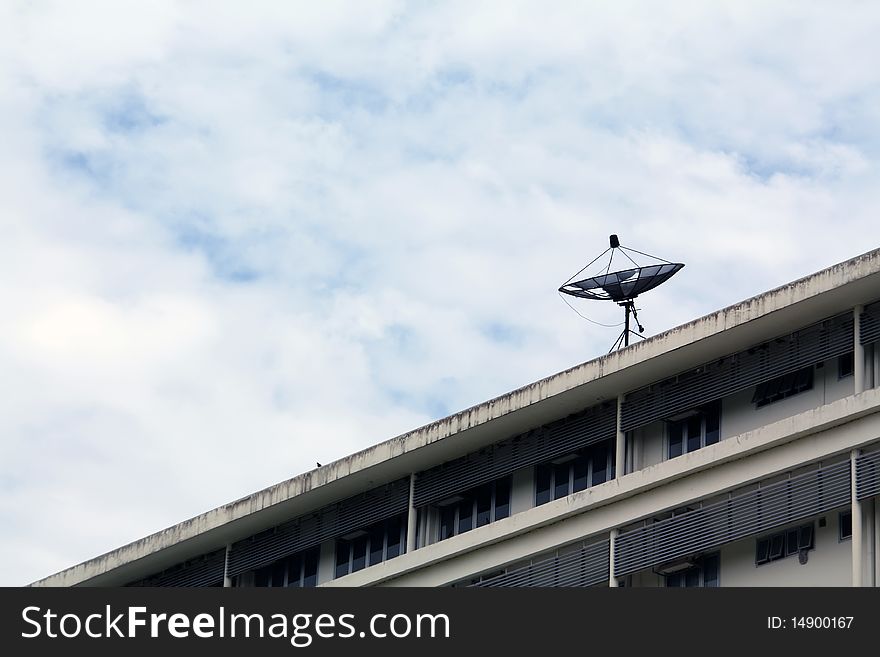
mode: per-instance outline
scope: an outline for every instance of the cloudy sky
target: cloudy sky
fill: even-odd
[[[880,5],[866,2],[343,2],[185,2],[3,2],[0,6],[0,547],[0,584],[23,584],[291,476],[604,353],[620,330],[587,323],[562,303],[555,289],[620,234],[623,244],[688,264],[674,279],[641,301],[641,320],[650,335],[876,247],[880,190]],[[617,323],[619,308],[588,303],[577,308],[596,322]]]

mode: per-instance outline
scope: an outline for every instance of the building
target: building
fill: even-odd
[[[880,249],[866,254],[542,380],[243,498],[39,581],[33,585],[324,586],[612,586],[877,585],[880,556],[880,306]]]

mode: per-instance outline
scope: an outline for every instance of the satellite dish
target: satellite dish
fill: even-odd
[[[559,292],[581,298],[604,301],[613,301],[625,309],[624,330],[615,342],[610,351],[629,344],[630,333],[643,338],[644,327],[639,323],[634,301],[637,296],[662,284],[685,266],[681,263],[674,263],[636,250],[621,246],[617,235],[610,235],[610,247],[558,288]],[[610,251],[611,255],[603,272],[588,278],[573,280]],[[610,271],[616,250],[622,253],[634,267],[616,271]],[[641,266],[628,253],[634,253],[660,262]],[[630,314],[635,319],[639,332],[630,330]]]

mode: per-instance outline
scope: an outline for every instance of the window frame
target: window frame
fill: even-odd
[[[818,366],[814,364],[795,371],[758,383],[755,387],[751,401],[756,410],[809,391],[815,389],[816,370]]]
[[[849,353],[838,356],[837,361],[837,369],[838,381],[854,375],[854,360],[855,356],[854,352],[849,352]],[[848,371],[844,371],[844,366],[845,364]]]
[[[535,507],[567,497],[573,494],[610,481],[614,478],[615,473],[614,462],[614,451],[611,447],[610,441],[602,441],[567,455],[553,461],[541,463],[535,466],[535,472],[533,478],[533,501]],[[565,466],[567,479],[565,494],[557,496],[557,474],[560,470],[560,466]],[[575,484],[578,479],[576,467],[586,464],[586,487],[575,489]],[[549,485],[547,489],[539,489],[540,469],[549,474]],[[599,452],[601,448],[605,453],[605,467],[601,470],[596,467],[597,460],[593,459]],[[604,472],[604,478],[600,481],[594,480],[598,472]],[[546,501],[539,501],[539,496],[550,495]]]
[[[759,567],[798,554],[802,551],[808,552],[815,549],[816,533],[813,521],[799,525],[791,526],[768,535],[760,536],[755,539],[755,566]],[[781,552],[774,556],[773,547],[774,541],[781,541]],[[792,535],[797,542],[797,547],[793,549],[791,543]],[[766,547],[766,556],[761,559],[762,545]],[[802,548],[802,543],[807,545]],[[809,541],[803,541],[806,537]]]
[[[852,510],[843,510],[838,513],[838,542],[851,541],[852,539]],[[849,534],[845,535],[843,533],[843,518],[849,516],[849,523],[850,529]]]
[[[340,537],[335,539],[333,568],[334,580],[342,577],[399,556],[405,552],[406,540],[406,523],[401,515],[393,517],[359,530],[364,533],[350,539]],[[355,569],[355,548],[363,539],[364,543],[364,565]],[[376,552],[373,545],[373,540],[381,528],[382,542],[381,558],[374,562],[372,557]],[[398,543],[393,543],[389,540],[392,536],[390,532],[395,523],[398,523]],[[396,554],[389,556],[389,545],[398,545],[398,550]],[[341,548],[344,543],[346,560],[344,563],[340,558],[342,555]]]
[[[317,578],[320,562],[320,546],[315,546],[311,548],[290,554],[271,563],[254,570],[254,586],[262,588],[311,588],[317,586]],[[296,584],[291,576],[291,565],[293,562],[298,562]],[[282,583],[276,585],[275,580],[280,570]],[[314,572],[309,575],[308,567],[314,564]],[[258,583],[265,575],[267,583],[263,584]]]
[[[436,505],[439,513],[437,531],[437,542],[442,541],[490,524],[511,516],[511,503],[513,483],[512,476],[508,475],[469,490],[446,503]],[[489,516],[489,521],[478,525],[480,493],[487,489],[491,488]],[[469,502],[470,510],[470,526],[462,532],[461,528],[462,516],[460,511],[468,506],[465,502]],[[451,524],[453,531],[444,537],[442,533],[444,525],[443,516],[452,510],[452,520]],[[500,485],[506,488],[506,501],[503,506],[507,508],[503,514],[499,514],[499,489]]]
[[[676,420],[664,420],[664,453],[667,461],[718,443],[721,439],[722,413],[722,404],[720,399],[693,410],[695,411],[691,414]],[[687,449],[691,438],[688,434],[688,424],[696,417],[700,417],[700,427],[699,446],[693,449]],[[680,428],[680,436],[678,440],[681,452],[675,456],[671,455],[672,445],[672,433],[675,427]],[[711,420],[716,420],[716,425],[710,433],[709,427]],[[707,443],[707,440],[714,433],[714,439]]]

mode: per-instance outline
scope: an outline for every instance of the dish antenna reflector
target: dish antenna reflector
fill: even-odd
[[[637,296],[662,284],[684,267],[684,263],[674,263],[636,250],[621,246],[618,235],[611,234],[609,247],[559,288],[560,293],[591,300],[612,301],[625,309],[624,330],[612,346],[610,352],[622,346],[628,346],[630,333],[643,338],[644,327],[639,323],[634,301]],[[610,251],[611,255],[603,272],[588,278],[574,280]],[[615,271],[610,271],[616,251],[622,253],[634,267]],[[633,253],[660,261],[654,264],[640,265],[628,253]],[[630,315],[634,319],[639,332],[630,329]]]

